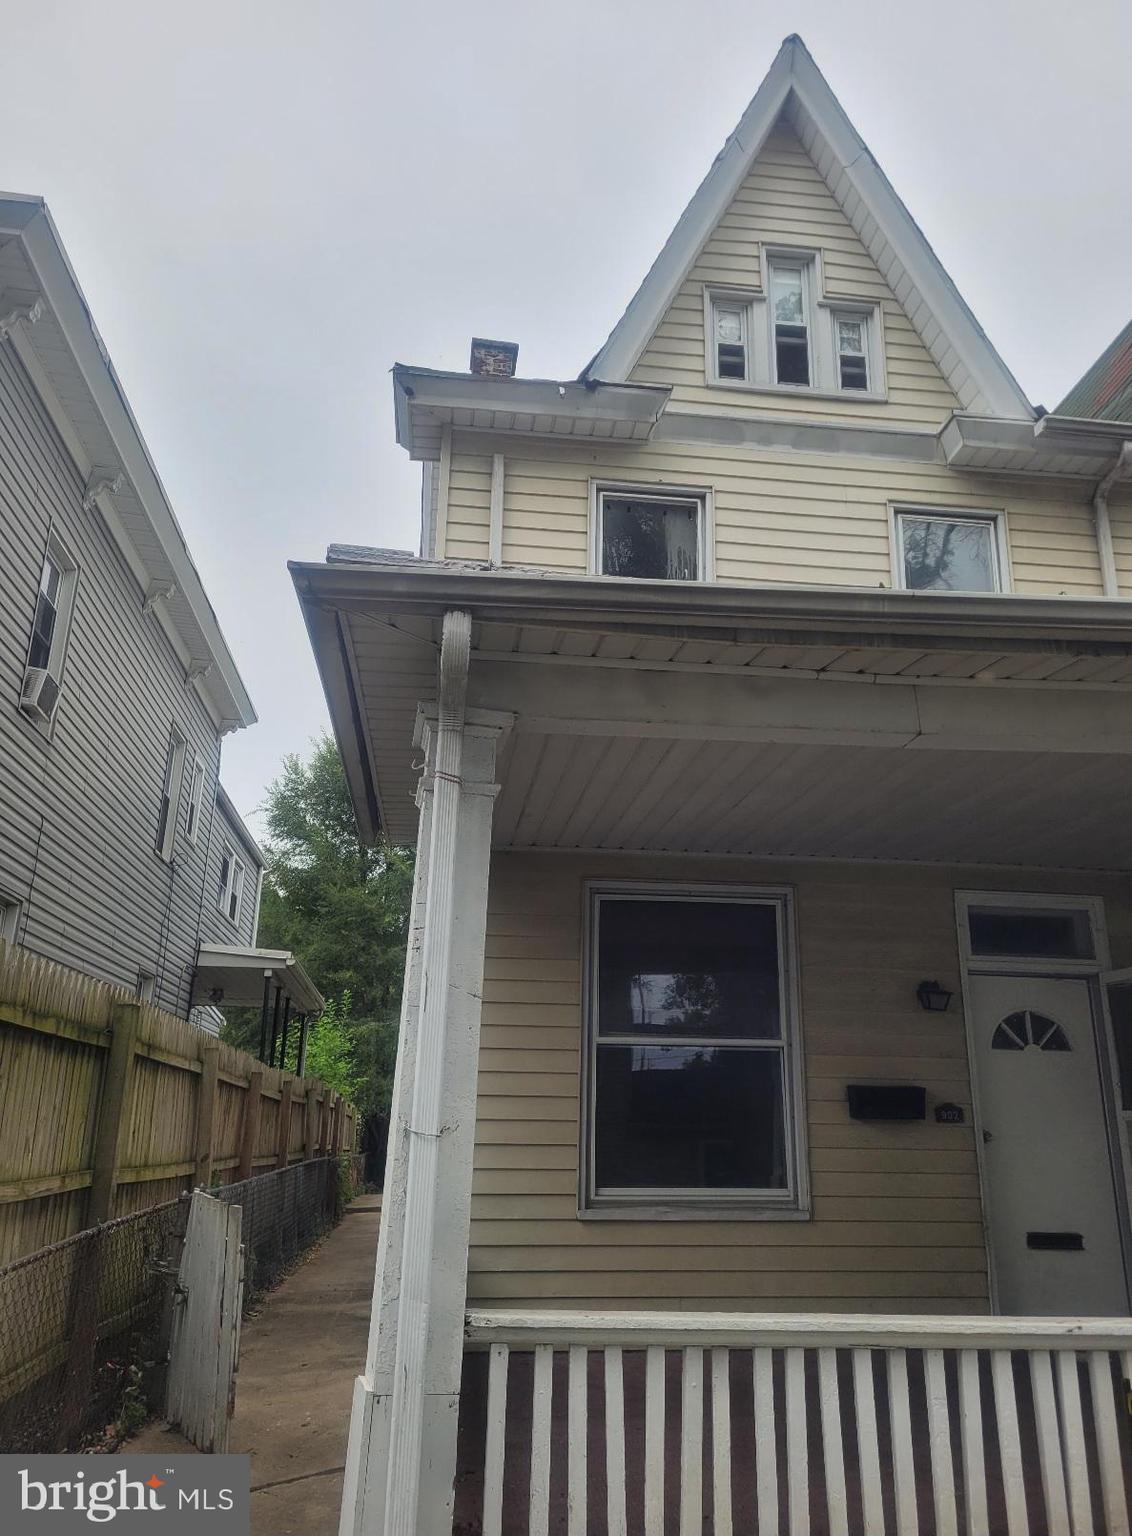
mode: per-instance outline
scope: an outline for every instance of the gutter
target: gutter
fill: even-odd
[[[1120,598],[1119,578],[1116,566],[1108,502],[1108,495],[1114,484],[1123,478],[1132,461],[1132,442],[1123,441],[1111,468],[1097,484],[1093,497],[1096,536],[1103,591],[1106,598]]]
[[[417,561],[388,564],[357,560],[346,563],[291,563],[289,568],[301,602],[333,608],[387,603],[392,611],[442,613],[454,607],[469,607],[477,623],[492,620],[563,626],[573,619],[589,624],[606,622],[619,629],[646,622],[685,628],[698,635],[709,629],[734,633],[759,625],[870,632],[881,626],[914,635],[929,630],[956,637],[1071,638],[1132,644],[1132,607],[1117,610],[1107,599],[1007,594],[986,596],[937,594],[888,589],[785,586],[767,587],[618,580],[603,576],[558,577],[542,572]]]

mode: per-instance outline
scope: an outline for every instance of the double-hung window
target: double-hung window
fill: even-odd
[[[594,568],[599,574],[652,580],[695,581],[709,578],[708,533],[708,493],[631,487],[594,488]]]
[[[172,859],[185,776],[186,738],[175,726],[171,732],[166,758],[162,784],[155,847],[161,858],[168,862]]]
[[[809,386],[811,382],[811,339],[810,334],[809,267],[803,263],[772,258],[768,263],[773,332],[774,381],[781,385]]]
[[[241,910],[246,875],[245,866],[230,846],[225,845],[222,850],[219,886],[219,908],[234,924],[238,924]]]
[[[602,885],[589,891],[588,1077],[585,1204],[592,1210],[764,1208],[787,1212],[801,1209],[797,1064],[793,1013],[789,892]]]
[[[722,296],[715,296],[711,304],[711,320],[714,336],[714,370],[716,379],[746,381],[749,376],[750,338],[750,320],[749,305],[739,300],[730,300]]]
[[[204,766],[200,757],[196,756],[193,761],[186,812],[186,838],[191,843],[196,844],[199,833],[204,776]]]
[[[77,577],[77,564],[54,533],[49,538],[42,565],[36,598],[20,700],[20,709],[42,726],[50,726],[61,693],[64,661],[69,635]]]
[[[837,374],[837,385],[843,390],[869,391],[870,386],[870,373],[868,349],[868,317],[863,314],[834,312],[833,319]]]
[[[957,515],[942,511],[898,508],[895,513],[895,551],[897,584],[910,590],[967,593],[996,592],[1004,590],[1003,570],[1005,566],[1001,518],[996,515]]]

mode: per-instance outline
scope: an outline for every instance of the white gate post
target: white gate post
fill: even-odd
[[[464,1315],[480,1015],[496,747],[507,717],[464,716],[470,638],[469,615],[451,612],[444,617],[438,716],[423,727],[426,771],[418,798],[421,818],[370,1337],[365,1374],[356,1380],[340,1527],[341,1536],[406,1536],[451,1530]]]

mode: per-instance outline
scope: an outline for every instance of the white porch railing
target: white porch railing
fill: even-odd
[[[486,1415],[482,1430],[482,1536],[638,1536],[999,1536],[1128,1536],[1132,1454],[1127,1396],[1132,1367],[1132,1319],[1100,1320],[626,1313],[473,1312],[467,1316],[468,1348],[488,1351]]]

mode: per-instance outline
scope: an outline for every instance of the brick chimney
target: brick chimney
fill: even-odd
[[[469,369],[473,375],[497,378],[510,378],[515,375],[517,360],[518,344],[514,343],[478,338],[472,338]]]

